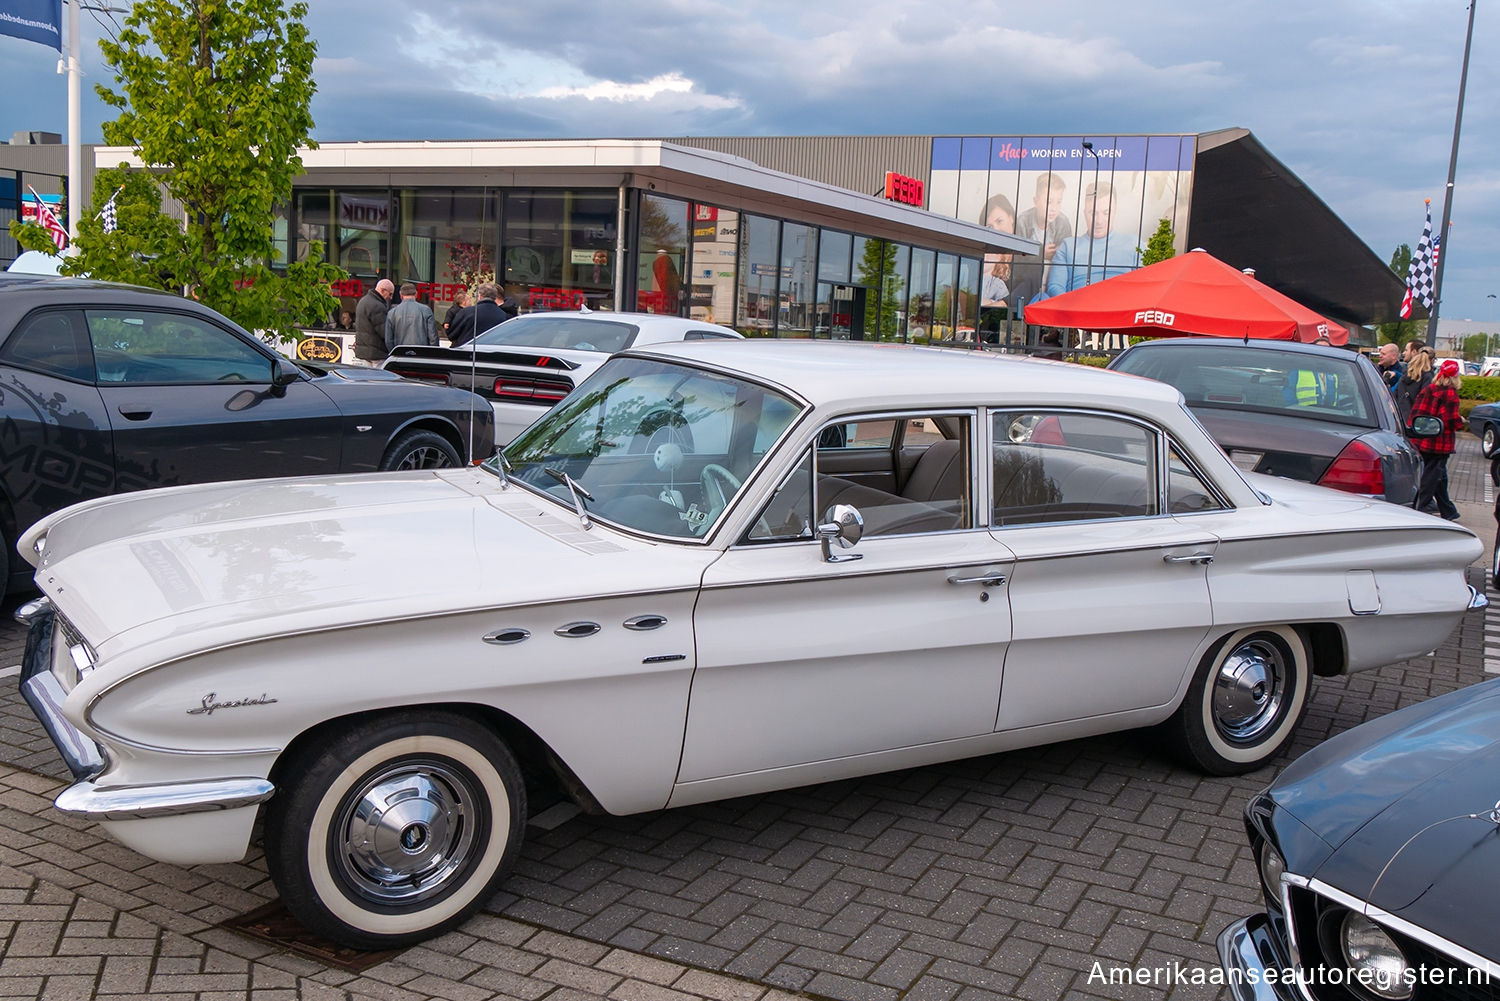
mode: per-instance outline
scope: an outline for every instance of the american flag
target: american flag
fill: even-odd
[[[1414,300],[1420,300],[1424,308],[1430,308],[1433,301],[1434,281],[1439,249],[1437,242],[1432,236],[1430,201],[1429,200],[1424,228],[1416,250],[1411,259],[1406,284],[1406,290],[1399,312],[1401,319],[1410,318]]]
[[[67,244],[68,240],[67,230],[59,221],[47,203],[36,193],[34,189],[30,189],[38,205],[37,214],[37,222],[49,232],[58,251],[63,250]]]

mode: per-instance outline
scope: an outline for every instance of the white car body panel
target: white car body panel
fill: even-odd
[[[1469,605],[1462,571],[1481,551],[1468,529],[1406,509],[1295,482],[1242,475],[1187,414],[1176,391],[1146,380],[1060,364],[897,348],[752,342],[635,347],[625,356],[708,367],[787,387],[808,404],[701,538],[664,539],[599,521],[585,531],[570,503],[479,469],[240,482],[115,495],[58,512],[26,531],[17,549],[37,564],[38,586],[91,647],[97,664],[74,684],[61,710],[70,724],[107,749],[107,770],[81,783],[109,789],[223,777],[266,778],[296,737],[331,719],[381,709],[454,703],[487,707],[527,726],[606,811],[631,813],[1161,722],[1181,700],[1205,651],[1237,628],[1259,624],[1332,623],[1344,636],[1349,671],[1428,652]],[[1189,515],[988,528],[988,486],[976,483],[976,529],[865,539],[853,550],[862,560],[828,564],[816,539],[761,546],[736,545],[827,422],[876,413],[1015,406],[1118,413],[1165,430],[1230,507]],[[107,822],[111,834],[149,856],[183,863],[232,860],[244,854],[255,808]],[[1006,576],[1003,586],[948,582],[970,572]],[[527,641],[501,646],[483,638],[511,628],[529,631]],[[664,617],[660,628],[634,632],[622,624],[643,614]],[[576,621],[600,624],[591,638],[557,635]],[[989,448],[987,421],[975,420],[973,447]],[[1168,563],[1165,557],[1202,554],[1212,563]]]

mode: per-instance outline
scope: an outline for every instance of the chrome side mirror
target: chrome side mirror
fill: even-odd
[[[831,548],[835,543],[841,549],[850,549],[859,542],[863,534],[863,519],[856,507],[845,504],[835,504],[825,513],[825,522],[816,526],[815,535],[821,540],[824,561],[832,563],[862,559],[862,554],[836,555]]]
[[[1443,422],[1441,418],[1430,416],[1417,416],[1412,418],[1410,427],[1408,432],[1410,437],[1419,438],[1434,438],[1440,436],[1443,430]]]

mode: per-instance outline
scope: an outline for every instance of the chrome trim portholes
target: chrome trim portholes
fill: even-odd
[[[657,629],[667,624],[667,619],[664,615],[656,614],[643,614],[631,618],[624,621],[623,625],[627,630],[640,631],[647,631]]]
[[[484,642],[496,645],[510,645],[522,642],[530,637],[530,631],[519,627],[511,627],[498,630],[487,634],[482,637]]]
[[[603,628],[597,622],[577,621],[557,627],[554,631],[555,635],[565,638],[583,638],[595,635]]]

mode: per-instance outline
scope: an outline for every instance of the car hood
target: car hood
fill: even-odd
[[[586,533],[571,510],[514,486],[502,491],[493,475],[467,468],[430,472],[352,475],[222,483],[119,495],[71,507],[36,524],[21,542],[25,553],[46,533],[37,583],[103,658],[157,643],[181,652],[303,630],[642,590],[695,586],[712,554],[697,546],[654,545],[598,526]],[[148,655],[158,660],[172,652],[158,648]]]
[[[1500,798],[1500,682],[1500,678],[1390,715],[1330,739],[1289,766],[1269,791],[1274,801],[1335,848],[1311,876],[1494,959],[1492,930],[1500,921],[1500,899],[1493,894],[1494,876],[1500,869],[1500,827],[1487,816]]]

